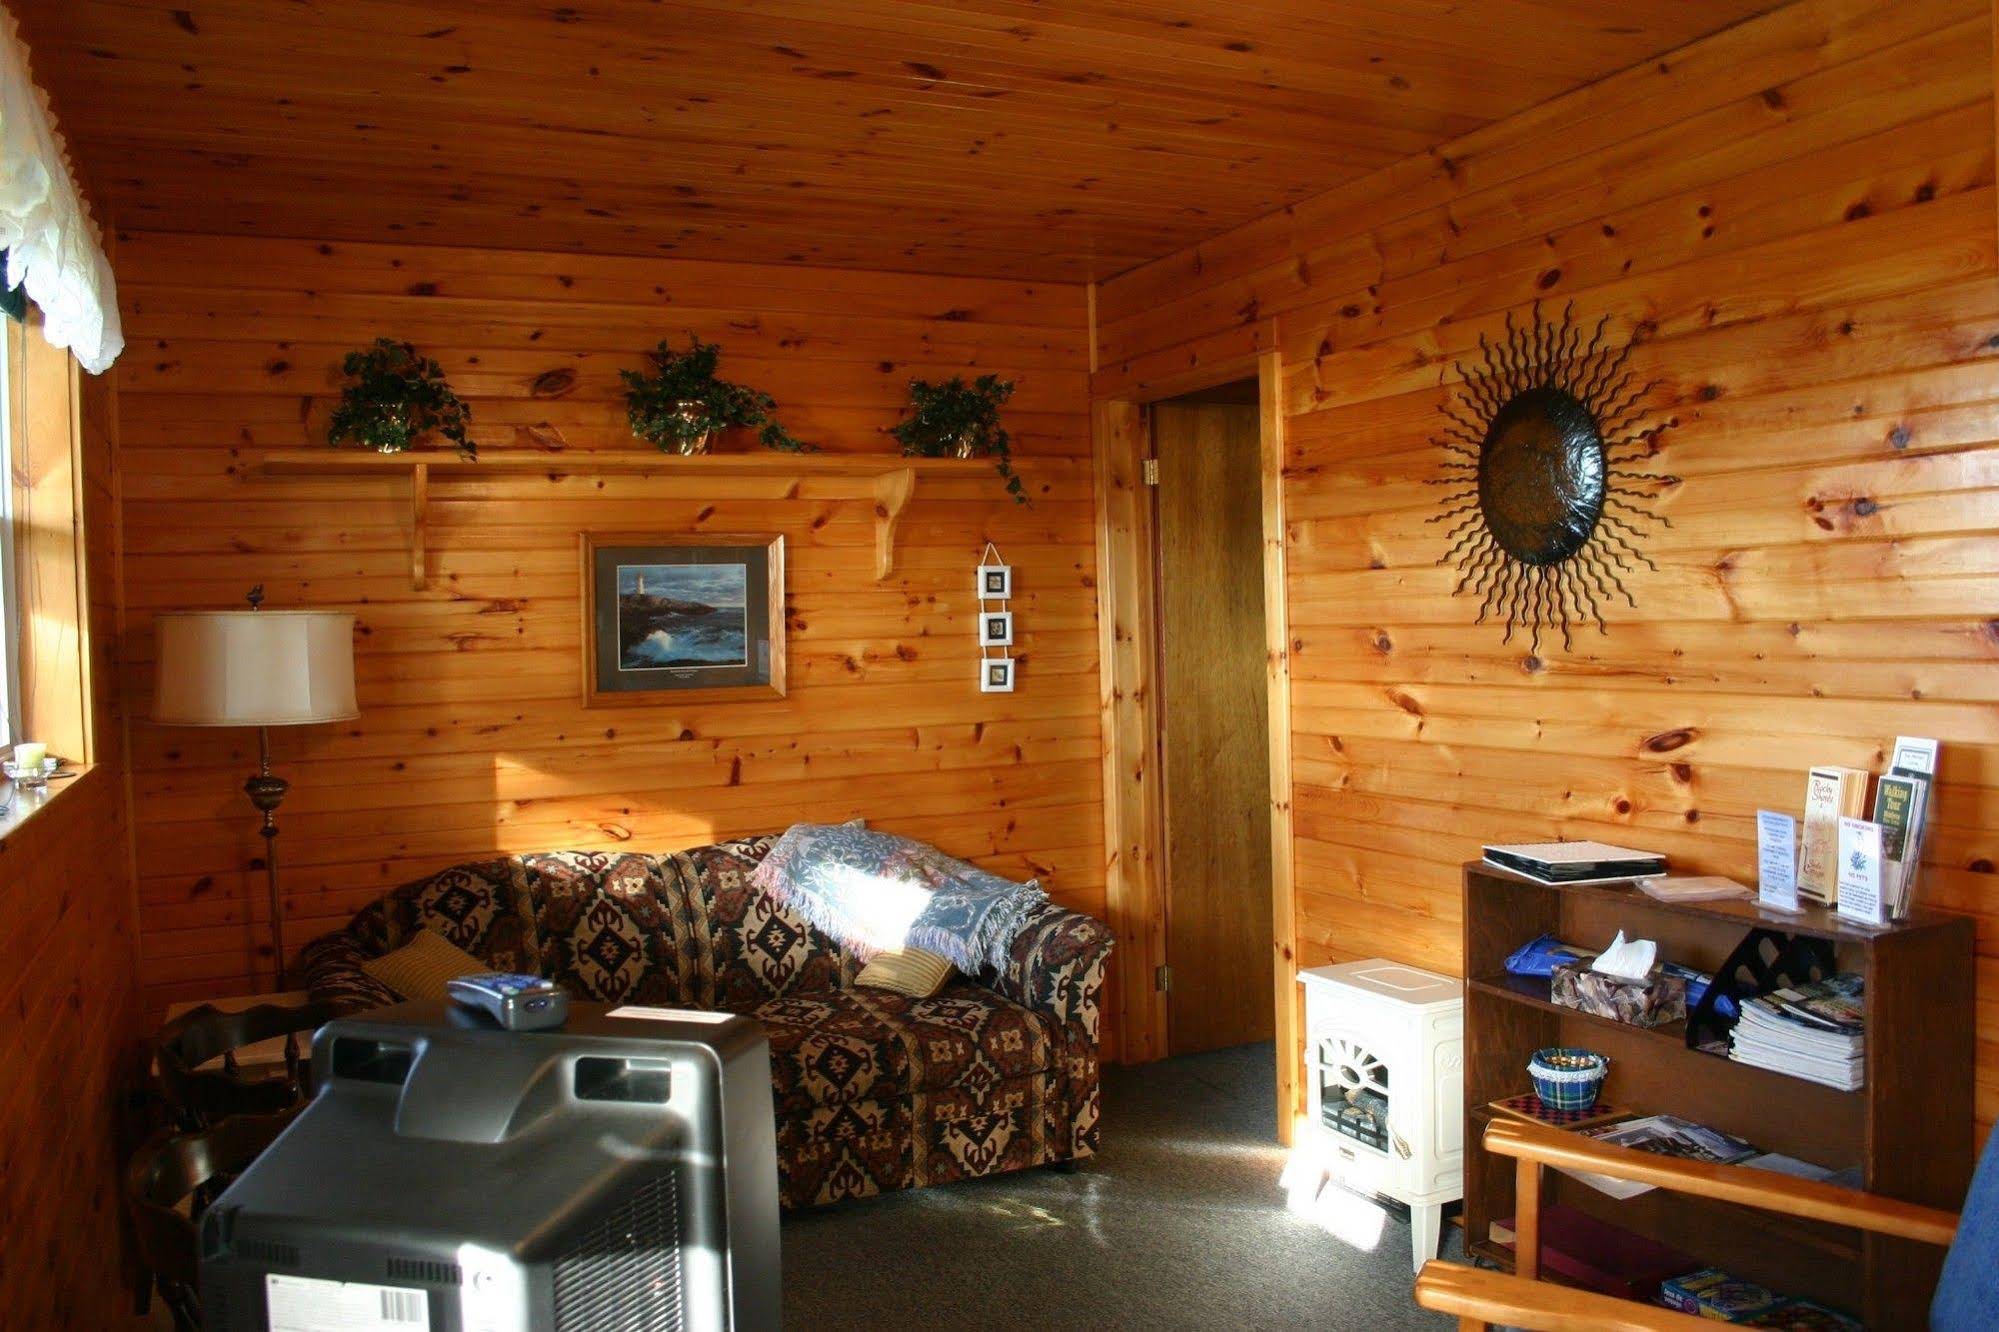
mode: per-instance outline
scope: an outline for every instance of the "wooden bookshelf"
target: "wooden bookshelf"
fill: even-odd
[[[1595,1049],[1612,1060],[1602,1095],[1637,1114],[1671,1113],[1735,1134],[1759,1147],[1836,1169],[1859,1165],[1868,1191],[1954,1210],[1962,1204],[1973,1163],[1973,925],[1969,918],[1925,909],[1884,931],[1864,931],[1817,907],[1794,916],[1763,911],[1752,901],[1663,904],[1629,885],[1546,885],[1475,861],[1464,868],[1466,1233],[1469,1251],[1510,1268],[1512,1249],[1489,1240],[1490,1224],[1514,1214],[1514,1164],[1480,1148],[1490,1102],[1529,1089],[1526,1065],[1534,1049],[1564,1044]],[[1506,956],[1543,932],[1588,949],[1605,946],[1617,931],[1658,941],[1661,958],[1713,972],[1750,929],[1757,927],[1830,941],[1841,968],[1866,976],[1867,1037],[1864,1087],[1849,1093],[1687,1047],[1684,1022],[1644,1029],[1554,1005],[1545,980],[1512,976],[1503,968]],[[1546,1201],[1583,1211],[1790,1294],[1804,1295],[1857,1314],[1871,1327],[1921,1326],[1942,1260],[1940,1250],[1656,1190],[1622,1201],[1551,1170]]]

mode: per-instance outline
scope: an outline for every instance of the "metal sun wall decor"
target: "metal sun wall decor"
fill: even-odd
[[[1543,629],[1560,628],[1565,650],[1572,646],[1571,625],[1591,619],[1607,634],[1602,603],[1620,597],[1637,606],[1623,580],[1637,562],[1658,569],[1634,544],[1646,538],[1646,523],[1671,524],[1652,504],[1678,477],[1631,469],[1657,452],[1656,437],[1674,422],[1648,423],[1644,401],[1652,387],[1626,365],[1637,338],[1618,346],[1605,341],[1608,314],[1586,335],[1566,306],[1559,320],[1544,320],[1536,302],[1530,326],[1505,316],[1505,336],[1496,342],[1479,337],[1482,365],[1455,364],[1461,382],[1438,408],[1450,425],[1432,441],[1452,456],[1442,465],[1450,475],[1428,483],[1450,487],[1445,512],[1427,521],[1450,524],[1443,564],[1456,564],[1463,574],[1452,591],[1481,597],[1477,623],[1502,610],[1506,616],[1505,642],[1525,626],[1537,654]]]

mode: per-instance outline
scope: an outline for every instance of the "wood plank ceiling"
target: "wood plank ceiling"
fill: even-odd
[[[145,229],[739,259],[1055,280],[1107,277],[1773,7],[1776,0],[1275,0],[549,0],[12,0],[85,177],[121,226]]]

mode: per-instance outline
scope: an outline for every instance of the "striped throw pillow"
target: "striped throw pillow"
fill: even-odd
[[[419,929],[405,944],[383,956],[361,962],[362,971],[407,999],[445,999],[447,980],[492,971],[489,965],[429,929]]]
[[[886,989],[917,998],[933,997],[951,980],[955,969],[950,960],[940,955],[920,948],[907,947],[877,954],[856,977],[856,985]]]

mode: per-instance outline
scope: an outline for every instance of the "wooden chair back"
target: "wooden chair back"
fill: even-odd
[[[199,1223],[206,1201],[261,1153],[294,1116],[290,1113],[235,1117],[198,1132],[182,1134],[162,1129],[137,1152],[127,1168],[124,1195],[138,1255],[150,1288],[157,1288],[181,1332],[198,1332],[201,1326],[199,1286]]]
[[[296,1007],[263,1005],[228,1013],[208,1006],[197,1008],[164,1025],[154,1040],[154,1061],[161,1093],[182,1128],[192,1130],[215,1124],[233,1115],[271,1115],[298,1104],[309,1095],[310,1068],[301,1052],[310,1042],[294,1039],[301,1033],[309,1034],[335,1015],[325,1004]],[[284,1077],[247,1077],[236,1061],[235,1051],[277,1037],[286,1037]],[[220,1056],[222,1063],[219,1069],[205,1069],[201,1066]]]

